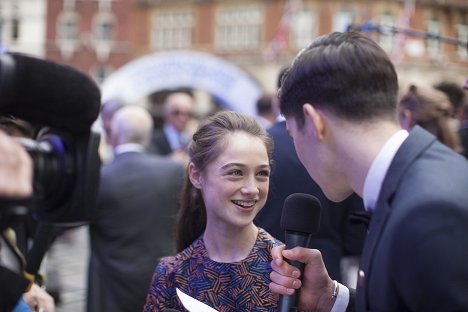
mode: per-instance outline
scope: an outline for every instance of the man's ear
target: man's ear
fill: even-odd
[[[309,120],[310,121],[314,131],[315,136],[320,140],[322,140],[325,134],[325,126],[326,124],[322,113],[315,108],[312,104],[307,103],[303,105],[303,111],[305,118]]]
[[[191,162],[190,162],[188,166],[188,176],[192,184],[195,188],[200,189],[202,188],[202,175],[199,169]]]

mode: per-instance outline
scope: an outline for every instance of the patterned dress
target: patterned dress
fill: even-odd
[[[271,267],[270,263],[272,259],[270,252],[271,248],[282,244],[264,230],[260,228],[254,247],[246,258],[240,262],[230,263],[222,263],[211,260],[208,256],[206,248],[202,237],[198,238],[187,248],[175,256],[163,258],[156,269],[144,309],[145,312],[154,311],[163,311],[167,309],[175,309],[181,311],[187,311],[183,306],[176,293],[176,288],[196,299],[219,311],[277,311],[278,301],[276,296],[269,289]]]

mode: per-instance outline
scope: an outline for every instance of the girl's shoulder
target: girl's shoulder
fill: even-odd
[[[188,247],[182,251],[175,255],[161,258],[160,262],[158,263],[157,270],[160,274],[163,273],[168,273],[180,271],[180,269],[186,266],[190,262],[204,254],[203,249],[204,251],[204,246],[201,240],[197,239]]]
[[[267,245],[268,247],[268,249],[270,249],[274,247],[284,245],[284,243],[274,237],[265,230],[264,229],[259,227],[259,232],[258,236],[257,241],[261,242]]]

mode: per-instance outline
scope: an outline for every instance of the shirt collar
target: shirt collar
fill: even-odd
[[[379,152],[373,161],[370,167],[365,180],[363,192],[363,198],[366,211],[373,211],[375,207],[385,176],[394,157],[398,150],[409,134],[407,130],[400,130],[390,137]]]
[[[123,144],[116,146],[114,150],[114,154],[117,155],[128,152],[144,152],[145,148],[141,144],[131,143],[126,143],[124,144]]]
[[[176,149],[180,148],[180,134],[175,127],[170,124],[167,123],[163,125],[163,130],[165,134],[169,144],[172,150],[176,150]]]

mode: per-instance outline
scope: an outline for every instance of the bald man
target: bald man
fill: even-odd
[[[173,229],[178,206],[177,199],[182,185],[184,170],[180,163],[161,156],[148,154],[145,150],[151,139],[153,124],[151,116],[144,108],[136,106],[125,106],[117,111],[111,121],[110,142],[114,151],[114,160],[102,169],[95,217],[89,228],[90,234],[91,253],[89,267],[87,311],[142,311],[154,269],[160,257],[174,254],[175,248]]]

